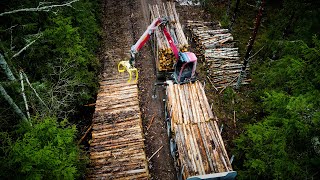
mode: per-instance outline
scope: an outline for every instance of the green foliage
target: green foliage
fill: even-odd
[[[224,109],[234,108],[237,112],[237,128],[241,129],[242,123],[246,124],[244,133],[235,140],[234,152],[237,157],[233,168],[239,172],[238,179],[303,179],[319,177],[320,156],[319,145],[320,125],[320,105],[320,71],[320,42],[318,38],[320,32],[319,13],[320,1],[294,0],[285,0],[281,1],[267,0],[261,23],[252,54],[262,47],[262,51],[250,62],[250,74],[253,81],[250,87],[243,88],[246,92],[239,92],[239,94],[248,95],[255,103],[246,109],[246,103],[239,104],[236,94],[235,99],[235,105],[230,103],[230,98],[233,98],[232,94],[226,89],[223,96]],[[237,17],[232,29],[232,33],[237,42],[240,51],[240,55],[244,55],[248,41],[251,35],[255,20],[261,1],[249,0],[240,2]],[[232,19],[224,14],[228,1],[203,0],[204,5],[214,21],[220,21],[223,26]],[[231,8],[231,15],[233,15],[236,0],[233,0]]]
[[[230,24],[230,22],[229,17],[225,14],[224,15],[223,14],[221,18],[221,22],[220,22],[222,27],[224,28],[228,28]]]
[[[219,21],[223,27],[228,27],[230,19],[231,18],[226,15],[227,9],[227,4],[223,4],[223,3],[212,0],[200,0],[200,1],[203,5],[206,11],[211,14],[213,20],[215,21]]]
[[[0,26],[0,36],[1,40],[0,45],[0,51],[4,54],[9,65],[17,77],[18,73],[18,69],[23,69],[40,95],[47,104],[47,107],[43,106],[34,95],[31,91],[26,93],[30,102],[33,106],[32,111],[43,117],[48,116],[56,116],[63,119],[72,115],[77,112],[77,108],[94,100],[98,85],[97,78],[99,66],[99,62],[95,55],[99,45],[99,35],[100,33],[96,11],[99,12],[98,1],[82,0],[72,4],[72,8],[67,6],[65,7],[53,9],[48,12],[26,12],[26,17],[23,12],[1,17],[4,23]],[[7,1],[5,11],[27,7],[34,7],[38,6],[38,1],[24,0],[20,2],[12,1]],[[12,59],[12,56],[27,44],[38,37],[39,31],[42,36],[33,44],[17,57]],[[13,89],[12,94],[20,94],[20,87]],[[19,106],[24,107],[23,101],[18,98],[14,98],[15,101],[20,102]],[[63,2],[63,1],[50,2],[55,5]],[[0,109],[5,108],[0,106]]]
[[[76,127],[68,125],[66,120],[59,123],[57,122],[56,118],[48,118],[41,120],[36,118],[34,121],[33,127],[29,127],[25,125],[21,127],[24,131],[23,136],[14,142],[12,140],[7,134],[3,133],[1,135],[2,149],[1,158],[1,170],[0,177],[7,179],[74,179],[80,176],[80,168],[84,165],[84,160],[80,160],[80,151],[75,141],[76,131]]]
[[[318,168],[320,164],[320,158],[317,151],[317,147],[312,141],[320,135],[319,121],[320,103],[319,72],[320,64],[318,60],[320,56],[319,40],[314,36],[314,47],[309,47],[301,41],[293,42],[284,42],[282,47],[277,48],[278,53],[281,54],[281,58],[275,61],[266,61],[254,78],[256,79],[255,86],[263,89],[264,93],[262,96],[264,110],[266,111],[267,115],[262,121],[252,125],[248,125],[245,133],[235,140],[236,147],[235,152],[243,161],[239,162],[240,173],[239,179],[300,179],[311,178],[318,172]]]
[[[223,93],[223,100],[226,102],[234,100],[235,96],[236,98],[236,94],[235,92],[231,87],[227,87]]]
[[[0,179],[75,179],[82,173],[81,168],[85,162],[80,159],[80,151],[75,142],[76,131],[75,126],[57,123],[68,117],[74,123],[81,123],[82,118],[75,118],[75,114],[79,116],[79,110],[83,105],[94,101],[98,85],[99,62],[96,56],[100,41],[99,10],[99,0],[82,0],[65,7],[53,8],[46,12],[22,12],[1,16],[0,35],[0,53],[4,55],[7,62],[18,80],[20,70],[24,71],[32,85],[43,101],[40,100],[24,80],[25,92],[27,98],[30,112],[32,117],[37,117],[32,127],[24,126],[20,130],[16,131],[19,120],[6,103],[0,104],[0,139],[1,150],[0,151],[1,166]],[[25,104],[22,99],[20,82],[8,82],[0,71],[0,82],[23,112]],[[5,0],[0,3],[2,12],[25,8],[37,7],[41,1],[20,0],[16,1]],[[37,40],[17,56],[13,56],[33,40]],[[60,0],[49,1],[47,5],[60,4],[67,2]],[[88,113],[87,108],[83,110]],[[1,96],[0,101],[4,102]]]

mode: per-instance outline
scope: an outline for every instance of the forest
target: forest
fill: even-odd
[[[0,5],[0,146],[0,179],[84,179],[89,160],[82,146],[78,142],[95,108],[87,105],[94,103],[99,86],[98,79],[102,64],[99,60],[99,50],[102,34],[101,19],[102,9],[100,0],[41,1],[35,0],[1,0]],[[201,0],[202,7],[211,17],[213,21],[220,21],[222,26],[231,30],[239,46],[241,57],[247,58],[250,68],[251,83],[238,89],[227,88],[221,96],[226,110],[232,106],[237,112],[237,133],[232,140],[230,152],[235,155],[233,166],[238,173],[237,179],[320,179],[320,53],[320,1],[300,0]],[[257,34],[254,40],[253,48],[248,52],[248,43],[255,30]],[[259,13],[262,18],[257,30],[256,27]],[[231,105],[231,96],[237,103]]]
[[[0,179],[76,179],[84,175],[87,160],[77,143],[78,131],[89,117],[83,117],[92,111],[92,107],[84,107],[85,104],[94,103],[98,85],[99,61],[97,56],[100,40],[99,1],[80,0],[64,1],[60,0],[47,2],[27,0],[20,1],[3,0],[0,4],[0,17],[1,21],[0,34],[0,64],[1,68],[0,75],[0,92],[1,139],[0,162],[1,170]],[[22,10],[17,12],[13,10]]]
[[[206,10],[212,14],[214,19],[218,19],[224,27],[231,29],[238,42],[241,54],[244,58],[249,46],[248,42],[253,33],[259,14],[259,9],[263,9],[261,22],[253,48],[249,53],[255,56],[250,59],[250,75],[253,82],[247,87],[242,87],[238,92],[226,91],[225,96],[235,95],[236,102],[241,104],[236,107],[239,112],[238,135],[233,142],[233,152],[236,158],[233,166],[239,173],[238,179],[319,179],[320,153],[319,109],[320,85],[319,73],[320,57],[320,41],[319,37],[320,21],[318,14],[320,10],[320,1],[295,0],[291,1],[286,0],[278,1],[269,0],[263,1],[216,1],[204,0]]]

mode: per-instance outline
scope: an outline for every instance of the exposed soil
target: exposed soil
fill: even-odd
[[[136,66],[139,70],[139,76],[140,104],[142,115],[145,137],[146,141],[145,141],[147,157],[151,157],[159,148],[163,147],[151,160],[149,163],[149,171],[151,174],[151,179],[165,179],[169,180],[176,179],[176,175],[173,164],[173,161],[170,155],[169,144],[169,140],[167,134],[166,125],[164,115],[164,101],[163,103],[165,89],[163,87],[153,85],[158,81],[156,80],[155,63],[151,50],[150,45],[148,42],[140,53],[136,62]],[[159,3],[162,1],[151,1],[141,0],[140,2],[141,12],[137,11],[134,17],[137,21],[138,31],[137,29],[136,40],[141,36],[149,24],[149,16],[148,3]]]
[[[156,81],[154,62],[149,44],[148,42],[136,58],[136,66],[139,70],[139,82],[138,80],[140,104],[145,135],[145,141],[147,157],[151,157],[153,153],[157,151],[162,146],[164,147],[149,161],[149,168],[151,176],[151,179],[176,179],[172,160],[170,154],[167,133],[164,118],[164,107],[163,98],[164,88],[158,87],[155,91],[154,84]],[[145,0],[126,0],[122,1],[110,0],[105,0],[103,3],[103,45],[101,51],[101,61],[104,65],[103,72],[100,79],[107,79],[112,74],[118,73],[116,64],[113,64],[114,61],[125,60],[129,60],[130,56],[130,48],[138,39],[142,35],[149,23],[148,17],[149,13],[147,1]],[[156,0],[152,1],[148,1],[148,3],[156,3]],[[148,125],[150,128],[147,130]]]

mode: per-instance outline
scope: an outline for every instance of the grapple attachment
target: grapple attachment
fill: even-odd
[[[131,82],[132,78],[132,74],[135,74],[135,82],[137,82],[138,76],[138,70],[135,68],[131,66],[129,61],[120,61],[118,64],[118,72],[122,73],[123,72],[127,71],[129,74],[129,78],[128,82]]]

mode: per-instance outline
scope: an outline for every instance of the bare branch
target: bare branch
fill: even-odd
[[[28,119],[30,119],[30,115],[29,110],[27,99],[25,93],[24,83],[23,78],[22,71],[19,72],[20,76],[21,88],[22,95],[24,102],[27,115]]]
[[[258,54],[265,46],[262,47],[253,55],[248,58],[248,61]]]
[[[18,52],[11,57],[11,59],[17,57],[19,55],[30,46],[39,39],[42,35],[43,34],[39,34],[37,38],[36,39],[32,41],[24,47]]]
[[[33,91],[36,96],[44,106],[48,109],[50,109],[48,107],[41,98],[37,92],[33,87],[29,81],[29,80],[27,76],[23,71],[22,73],[26,81],[29,86]]]
[[[80,0],[74,0],[67,2],[63,4],[58,4],[54,5],[42,6],[49,3],[46,3],[40,2],[38,6],[39,7],[33,8],[26,8],[14,10],[1,13],[0,12],[0,16],[2,16],[15,13],[22,12],[34,12],[45,11],[47,12],[54,8],[62,7],[67,6],[72,7],[72,4],[79,1]]]
[[[17,26],[19,25],[17,24],[15,25],[14,25],[4,30],[5,31],[10,30],[10,31]]]

